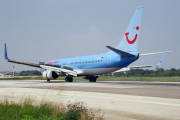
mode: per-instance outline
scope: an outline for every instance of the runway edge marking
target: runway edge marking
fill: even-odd
[[[89,96],[81,95],[67,94],[63,94],[61,95],[68,96],[75,96],[80,97],[95,98],[102,99],[115,100],[129,102],[144,103],[150,104],[163,105],[169,106],[180,107],[180,104],[167,103],[163,102],[154,102],[150,101],[136,100],[128,100],[124,99],[112,98],[101,97]]]

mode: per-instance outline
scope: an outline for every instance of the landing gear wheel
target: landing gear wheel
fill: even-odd
[[[51,79],[47,79],[47,82],[51,81],[49,80]]]
[[[67,76],[65,79],[66,82],[73,82],[73,77]]]
[[[92,80],[94,81],[92,82],[96,82],[96,78]]]
[[[68,77],[66,77],[65,80],[65,82],[68,82]]]
[[[69,77],[69,82],[73,82],[73,77]]]
[[[90,77],[89,78],[89,82],[96,82],[96,81],[98,77],[96,76],[92,76]]]

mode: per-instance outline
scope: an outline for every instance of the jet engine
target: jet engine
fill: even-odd
[[[42,75],[43,77],[43,78],[51,80],[55,80],[54,79],[58,78],[58,76],[56,72],[51,70],[48,70],[44,71]]]

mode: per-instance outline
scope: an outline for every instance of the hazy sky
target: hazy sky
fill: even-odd
[[[137,6],[143,5],[144,9],[138,49],[139,53],[155,52],[169,50],[179,50],[180,42],[180,0],[107,0],[0,0],[0,54],[0,71],[11,71],[14,65],[16,71],[27,70],[33,70],[37,68],[27,66],[9,63],[4,60],[4,43],[7,43],[8,50],[8,54],[11,59],[19,60],[28,62],[39,63],[39,61],[47,61],[52,59],[78,56],[103,53],[110,51],[105,46],[109,45],[115,47],[117,46],[121,39]],[[167,54],[161,66],[163,69],[180,68],[180,53],[178,52]],[[146,56],[142,57],[131,65],[155,65],[162,55],[153,55],[151,56]]]

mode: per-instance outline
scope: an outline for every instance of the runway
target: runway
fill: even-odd
[[[117,120],[122,119],[128,120],[134,119],[143,120],[156,119],[154,120],[164,119],[166,120],[173,119],[175,120],[180,119],[180,83],[174,82],[169,83],[159,82],[130,82],[108,81],[97,81],[97,83],[90,83],[87,81],[80,82],[76,81],[72,83],[68,83],[61,81],[56,80],[48,82],[41,80],[18,80],[12,81],[6,80],[8,81],[0,81],[0,96],[2,97],[7,96],[12,98],[18,98],[24,96],[31,96],[39,100],[42,99],[49,99],[57,102],[57,99],[66,103],[69,101],[82,101],[86,103],[88,107],[100,109],[104,112],[107,119]]]

